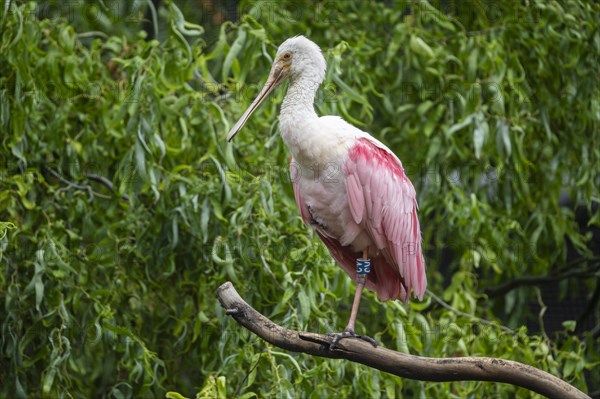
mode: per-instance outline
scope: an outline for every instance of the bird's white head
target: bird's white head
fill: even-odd
[[[321,51],[318,45],[303,36],[298,36],[288,39],[279,46],[276,59],[288,59],[290,64],[289,77],[292,81],[302,78],[308,78],[313,83],[318,85],[322,83],[325,77],[326,63]]]
[[[267,81],[259,94],[228,134],[227,139],[229,142],[240,131],[251,115],[273,90],[287,78],[293,82],[299,80],[306,80],[306,84],[313,86],[315,90],[323,81],[325,77],[326,67],[326,63],[319,47],[313,42],[303,36],[296,36],[285,41],[279,47]]]

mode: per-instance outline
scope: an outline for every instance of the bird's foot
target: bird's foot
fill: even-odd
[[[376,341],[372,338],[368,336],[364,335],[358,335],[351,329],[346,328],[343,332],[339,333],[329,333],[326,335],[333,338],[329,348],[332,352],[336,347],[337,343],[341,340],[347,338],[355,338],[360,339],[371,343],[374,347],[378,347]]]

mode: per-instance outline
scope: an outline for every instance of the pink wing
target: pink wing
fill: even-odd
[[[343,167],[350,211],[354,222],[367,233],[379,251],[378,256],[371,256],[372,264],[371,272],[367,278],[366,287],[376,292],[381,300],[400,299],[407,302],[412,288],[417,297],[422,299],[426,285],[425,269],[421,246],[421,237],[417,211],[416,194],[410,181],[405,175],[400,161],[386,148],[366,138],[360,138],[350,150],[348,157]],[[317,233],[334,258],[352,279],[356,279],[355,262],[363,254],[353,251],[350,246],[343,246],[335,239],[322,234],[317,228]],[[299,175],[292,157],[290,167],[296,202],[305,223],[309,226],[309,216],[294,175]]]
[[[351,149],[342,171],[346,177],[346,188],[348,195],[350,209],[354,222],[364,229],[383,255],[386,261],[383,265],[375,263],[371,269],[386,268],[385,278],[392,278],[393,281],[378,281],[383,287],[388,295],[407,301],[410,296],[411,288],[417,298],[422,299],[426,288],[426,281],[424,260],[422,255],[420,227],[417,212],[418,207],[414,187],[406,175],[398,158],[388,149],[381,144],[361,137]]]

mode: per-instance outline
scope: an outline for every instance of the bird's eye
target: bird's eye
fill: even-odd
[[[290,60],[292,55],[290,54],[292,53],[286,53],[283,55],[283,59],[287,61]]]

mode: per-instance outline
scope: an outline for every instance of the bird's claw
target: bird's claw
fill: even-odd
[[[372,344],[376,349],[377,344],[375,340],[369,336],[363,335],[357,335],[352,329],[347,329],[340,333],[327,333],[327,336],[334,338],[330,345],[329,350],[332,351],[336,348],[338,342],[343,339],[348,338],[355,338],[363,340],[368,342]]]
[[[236,315],[240,313],[240,309],[236,307],[228,309],[225,312],[226,314],[231,316]]]

